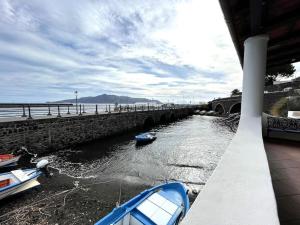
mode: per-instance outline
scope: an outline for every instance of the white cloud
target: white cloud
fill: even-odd
[[[198,0],[170,0],[166,1],[150,0],[145,1],[131,0],[126,1],[114,0],[109,1],[97,0],[78,1],[68,0],[23,1],[15,0],[1,0],[0,5],[0,79],[0,101],[46,101],[73,97],[73,90],[78,90],[81,96],[94,95],[104,93],[123,94],[155,98],[165,101],[170,99],[182,101],[182,95],[186,100],[190,98],[199,101],[208,100],[215,97],[228,95],[233,88],[240,88],[242,75],[241,68],[226,26],[217,0],[210,1]]]

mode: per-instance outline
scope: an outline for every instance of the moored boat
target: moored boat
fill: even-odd
[[[19,160],[21,156],[22,155],[15,156],[17,155],[9,154],[1,154],[0,157],[0,167],[2,167],[15,166]]]
[[[20,158],[25,154],[27,154],[35,156],[35,155],[29,152],[25,147],[21,147],[21,149],[13,152],[9,154],[0,154],[0,168],[3,167],[5,167],[16,166]]]
[[[139,144],[149,143],[154,141],[157,137],[154,135],[157,135],[153,132],[145,132],[147,133],[142,133],[136,136],[135,137],[136,143]]]
[[[179,223],[183,218],[186,214],[189,209],[189,202],[187,190],[183,184],[179,182],[173,182],[156,186],[150,189],[146,190],[122,205],[116,208],[110,213],[99,221],[94,224],[96,225],[175,225]]]
[[[0,200],[6,197],[25,191],[37,186],[41,185],[40,184],[37,180],[38,177],[44,172],[45,172],[48,161],[46,160],[41,160],[41,161],[37,163],[36,168],[30,169],[22,169],[14,170],[10,172],[2,173],[0,175]]]

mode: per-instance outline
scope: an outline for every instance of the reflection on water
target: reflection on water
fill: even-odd
[[[48,204],[45,209],[51,217],[40,214],[36,222],[29,221],[33,224],[39,224],[42,219],[50,224],[60,223],[69,224],[91,224],[111,210],[120,196],[122,203],[146,188],[166,180],[179,180],[184,182],[192,189],[201,189],[213,171],[234,134],[224,128],[216,126],[212,121],[212,117],[193,116],[187,119],[165,126],[156,127],[152,131],[156,132],[157,140],[150,144],[136,147],[134,139],[136,131],[119,136],[84,144],[73,149],[63,150],[48,156],[51,162],[51,167],[55,169],[54,177],[50,179],[42,178],[42,191],[22,195],[22,200],[15,198],[6,201],[6,206],[0,206],[0,210],[9,211],[41,199],[46,195],[51,196],[66,190],[68,194],[67,202],[65,195]],[[61,215],[56,213],[57,208],[61,210]],[[65,213],[74,217],[65,217]]]
[[[157,140],[150,144],[142,146],[136,146],[133,138],[136,133],[131,133],[117,137],[86,144],[71,150],[63,150],[52,156],[52,167],[59,169],[60,173],[77,178],[91,178],[116,177],[129,180],[137,177],[144,181],[180,180],[189,184],[205,183],[230,140],[233,134],[227,130],[221,127],[215,127],[212,123],[212,117],[207,117],[195,116],[193,117],[167,126],[163,126],[153,129],[157,134]]]

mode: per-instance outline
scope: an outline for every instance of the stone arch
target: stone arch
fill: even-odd
[[[225,114],[225,110],[222,104],[218,103],[220,104],[217,104],[214,111],[218,114],[220,115],[224,115]]]
[[[238,113],[242,112],[241,111],[241,103],[238,103],[234,104],[230,107],[229,114]]]
[[[154,126],[155,124],[155,123],[154,119],[150,116],[146,118],[143,125],[144,128],[150,128]]]
[[[176,118],[173,112],[170,116],[170,121],[172,122],[176,120]]]
[[[166,114],[162,114],[160,117],[160,123],[162,124],[166,124],[167,122],[167,118]]]

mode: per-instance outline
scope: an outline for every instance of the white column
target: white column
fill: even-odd
[[[241,112],[241,116],[243,120],[249,117],[261,117],[263,108],[264,81],[266,69],[267,41],[268,43],[269,37],[265,35],[251,37],[245,40],[244,45],[244,55],[243,78],[242,103]]]

